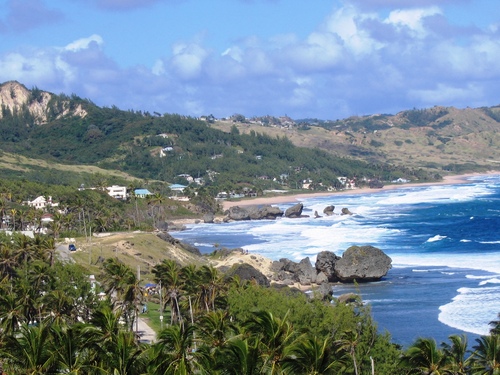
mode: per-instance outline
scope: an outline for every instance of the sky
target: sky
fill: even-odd
[[[213,115],[218,118],[239,114],[247,116],[289,116],[294,119],[315,118],[327,120],[374,114],[393,114],[406,109],[431,107],[438,105],[462,108],[500,105],[500,0],[145,0],[0,0],[0,83],[15,80],[30,89],[34,87],[58,94],[75,94],[100,106],[192,116]]]

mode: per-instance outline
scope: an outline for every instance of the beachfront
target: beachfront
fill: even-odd
[[[257,205],[291,203],[300,202],[301,199],[314,197],[329,196],[340,194],[368,194],[383,190],[391,190],[419,186],[448,185],[466,183],[468,178],[474,176],[499,174],[500,171],[490,171],[488,172],[445,176],[442,181],[436,182],[418,183],[393,184],[384,186],[382,189],[365,188],[353,189],[336,192],[317,192],[278,196],[261,197],[239,200],[229,200],[223,201],[223,211],[235,206],[240,206]]]

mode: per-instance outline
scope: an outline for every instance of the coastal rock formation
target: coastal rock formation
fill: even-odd
[[[353,213],[348,210],[350,209],[346,208],[342,208],[341,213],[343,215],[353,215]]]
[[[315,267],[319,275],[320,273],[324,274],[328,281],[333,282],[337,280],[335,272],[335,265],[337,260],[342,258],[336,256],[333,252],[327,251],[323,251],[318,253],[316,262]]]
[[[317,274],[316,270],[311,263],[309,257],[306,257],[298,263],[285,258],[273,262],[271,269],[274,273],[273,280],[284,282],[290,280],[294,282],[297,282],[303,285],[310,285],[317,282]]]
[[[336,256],[333,252],[325,251],[318,253],[316,262],[314,267],[312,266],[309,257],[305,258],[298,263],[285,258],[273,262],[270,268],[272,275],[272,280],[288,285],[293,282],[297,282],[305,286],[313,284],[321,285],[336,282],[361,282],[376,281],[385,276],[391,267],[392,260],[381,250],[372,246],[352,246],[345,251],[342,257]]]
[[[226,276],[231,277],[236,275],[242,280],[247,280],[254,281],[260,285],[268,287],[271,285],[267,277],[261,272],[249,264],[245,263],[237,264],[232,267],[227,271]]]
[[[215,215],[212,213],[208,213],[204,215],[203,216],[203,222],[206,223],[214,223],[214,221]]]
[[[288,208],[285,212],[285,217],[290,218],[300,218],[302,215],[303,205],[302,203],[298,203],[293,206]]]
[[[226,216],[225,221],[231,221],[254,220],[271,219],[275,219],[283,216],[283,211],[276,207],[269,205],[265,205],[259,206],[253,205],[255,206],[244,206],[246,207],[235,206],[228,209],[225,213]]]
[[[326,207],[325,207],[323,211],[324,214],[328,216],[330,216],[334,214],[334,212],[335,206],[331,205],[330,205]]]
[[[338,280],[345,282],[354,282],[352,281],[364,282],[380,280],[384,276],[385,276],[391,267],[392,259],[379,249],[372,246],[350,246],[343,254],[341,259],[336,260],[335,265],[335,274]]]
[[[168,233],[164,232],[159,232],[157,235],[159,238],[171,244],[179,247],[189,252],[198,256],[201,256],[201,253],[199,249],[193,246],[183,242],[173,237]]]

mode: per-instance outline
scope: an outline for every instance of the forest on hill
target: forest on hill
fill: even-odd
[[[182,176],[189,175],[203,180],[206,187],[214,187],[214,191],[222,189],[233,190],[244,185],[262,189],[275,188],[297,188],[306,179],[313,181],[316,189],[339,186],[338,176],[356,178],[360,181],[373,178],[389,181],[399,178],[423,181],[439,179],[439,174],[429,173],[422,169],[393,164],[368,162],[346,156],[338,157],[317,148],[297,147],[285,136],[271,136],[255,130],[243,135],[235,125],[228,133],[217,129],[210,122],[175,114],[164,114],[121,110],[116,107],[98,107],[89,100],[74,96],[51,94],[49,101],[37,87],[31,90],[24,88],[27,94],[24,104],[8,105],[2,102],[0,122],[0,149],[5,152],[70,165],[95,165],[107,170],[117,170],[125,172],[140,180],[155,180],[173,183],[186,183]],[[78,187],[84,178],[72,178],[68,175],[61,183]],[[13,177],[24,175],[10,170],[5,172]],[[16,94],[10,81],[11,93],[3,94],[11,97]],[[38,105],[38,114],[33,112],[34,104]],[[45,113],[41,122],[39,111]],[[5,83],[0,89],[8,90]]]

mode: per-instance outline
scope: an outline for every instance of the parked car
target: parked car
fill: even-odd
[[[69,244],[68,249],[70,251],[76,251],[77,249],[75,245],[73,244]]]

